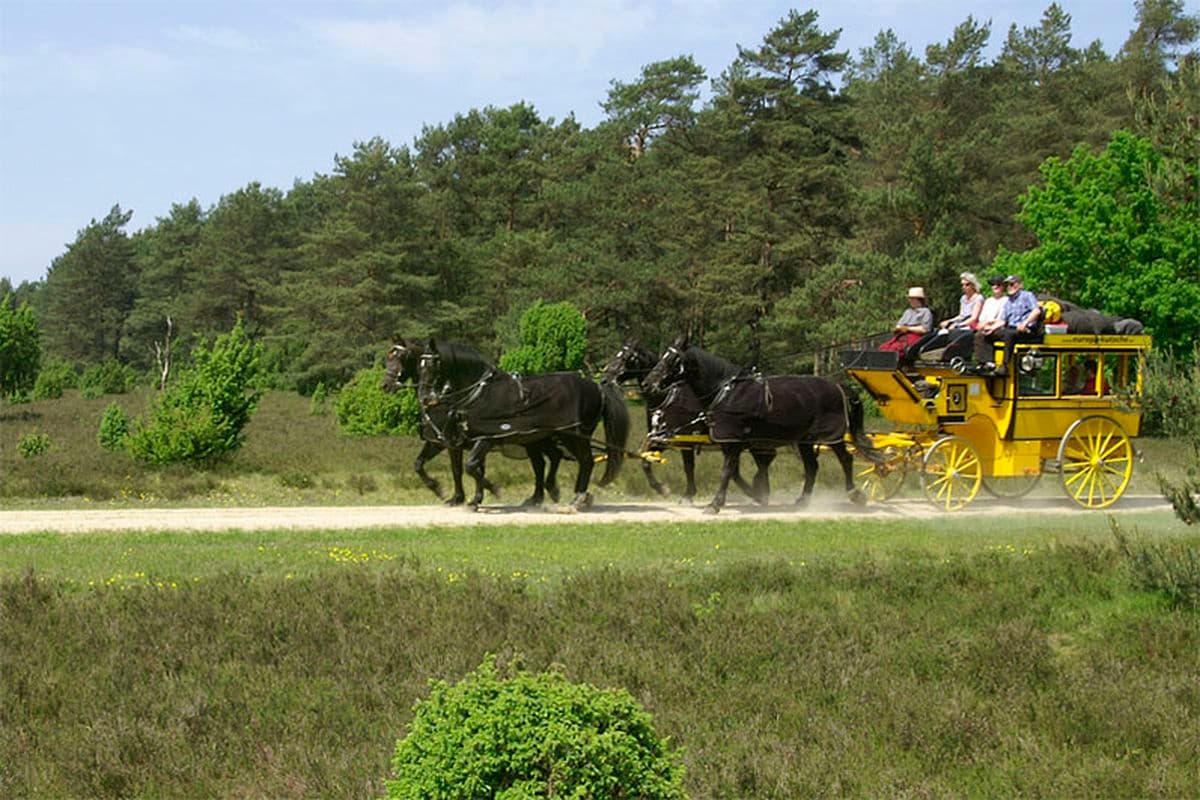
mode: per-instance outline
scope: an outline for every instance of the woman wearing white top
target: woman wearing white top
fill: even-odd
[[[1004,277],[996,276],[989,279],[991,287],[991,296],[984,301],[977,323],[976,328],[982,327],[986,323],[1003,318],[1004,307],[1007,301],[1007,297],[1004,291]]]
[[[973,273],[965,272],[960,275],[960,280],[963,292],[960,298],[960,313],[954,317],[941,322],[940,327],[944,330],[974,330],[977,326],[984,302],[980,289],[980,281]]]

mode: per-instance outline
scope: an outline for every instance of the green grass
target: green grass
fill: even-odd
[[[111,506],[418,504],[437,501],[420,483],[411,469],[421,444],[413,437],[349,437],[338,433],[332,415],[316,416],[309,413],[310,399],[289,393],[268,392],[247,427],[245,445],[228,459],[205,470],[182,466],[160,468],[139,464],[123,453],[106,452],[97,441],[100,418],[114,399],[132,417],[141,414],[149,396],[144,392],[88,400],[72,389],[61,398],[16,405],[0,404],[0,508],[67,508]],[[1137,443],[1145,462],[1135,468],[1129,494],[1158,494],[1154,470],[1182,476],[1188,450],[1178,442],[1142,438]],[[505,491],[501,502],[517,504],[533,489],[527,462],[494,455],[487,462],[488,473]],[[771,472],[774,503],[789,502],[797,494],[803,469],[794,454],[781,452]],[[615,498],[654,499],[637,463],[630,461],[614,485],[599,492],[603,501]],[[722,461],[718,452],[706,452],[698,459],[699,502],[707,502],[715,488]],[[840,473],[835,460],[827,454],[820,459],[817,492],[840,495]],[[31,458],[22,457],[17,446],[23,436],[43,432],[50,437],[50,450]],[[683,484],[679,455],[668,454],[669,463],[655,467],[655,473],[678,493]],[[645,429],[641,406],[633,406],[630,449],[636,448]],[[427,467],[446,487],[450,486],[448,457],[442,453]],[[1047,476],[1034,494],[1062,495],[1055,476]],[[563,463],[560,486],[568,490],[575,477],[574,463]],[[911,475],[902,496],[919,497],[919,481]],[[867,425],[881,429],[882,420]]]
[[[1101,518],[1089,516],[1097,530],[1058,530],[1032,524],[1026,538],[934,526],[819,523],[652,527],[591,526],[403,532],[21,536],[0,538],[0,796],[202,796],[365,797],[381,795],[389,754],[431,678],[458,679],[491,652],[538,669],[558,663],[572,680],[625,688],[654,715],[657,729],[682,747],[692,797],[923,796],[1182,797],[1194,792],[1200,746],[1200,615],[1171,609],[1163,596],[1136,589]],[[1138,521],[1139,532],[1200,547],[1200,539],[1164,516]]]
[[[16,575],[30,568],[43,577],[78,583],[103,583],[117,576],[140,575],[143,582],[189,580],[233,571],[275,577],[306,575],[347,564],[386,569],[395,561],[416,564],[450,576],[472,571],[499,577],[517,573],[539,582],[594,568],[707,570],[749,559],[772,558],[795,564],[816,557],[838,560],[887,559],[913,550],[936,556],[961,553],[1029,554],[1063,544],[1112,544],[1106,516],[1098,515],[1023,515],[1014,515],[1009,523],[978,525],[978,517],[966,525],[952,515],[913,522],[890,520],[737,520],[718,524],[550,525],[305,531],[28,534],[0,536],[0,574]],[[1156,538],[1179,537],[1187,529],[1167,511],[1122,514],[1122,526]]]

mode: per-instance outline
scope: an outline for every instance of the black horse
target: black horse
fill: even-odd
[[[628,340],[602,370],[602,382],[617,384],[630,380],[636,380],[646,408],[647,447],[668,447],[673,436],[684,434],[706,434],[708,429],[703,415],[704,407],[688,384],[679,381],[661,391],[654,391],[645,385],[644,380],[659,360],[658,355],[639,343]],[[732,480],[750,497],[765,506],[769,497],[768,469],[777,452],[772,448],[751,451],[758,467],[752,486],[743,479],[736,465]],[[699,446],[676,446],[681,454],[686,483],[683,501],[690,504],[696,495],[695,466]],[[651,488],[664,497],[669,492],[654,476],[651,462],[642,460],[643,471]]]
[[[606,471],[597,484],[603,486],[615,479],[622,465],[629,428],[628,411],[619,391],[612,385],[601,386],[574,373],[567,372],[522,378],[499,370],[467,346],[430,340],[420,360],[418,396],[424,408],[446,407],[452,423],[471,448],[464,469],[482,486],[486,455],[496,444],[545,445],[561,447],[577,462],[578,470],[572,507],[579,510],[592,504],[588,489],[593,467],[591,435],[602,420],[605,430]],[[472,506],[482,501],[482,487],[478,488]]]
[[[421,405],[421,434],[423,446],[414,463],[414,469],[423,484],[449,505],[462,505],[466,500],[463,482],[463,442],[449,439],[454,433],[447,408],[438,407],[427,408]],[[405,384],[417,385],[419,360],[424,351],[424,344],[415,340],[400,339],[393,344],[385,357],[385,375],[381,388],[390,394]],[[559,496],[556,477],[562,455],[557,447],[533,445],[525,449],[534,472],[535,486],[534,495],[525,501],[525,505],[539,505],[546,493],[557,503]],[[454,491],[452,497],[446,498],[439,482],[426,471],[425,464],[444,450],[449,454]],[[481,487],[498,498],[501,491],[484,477]],[[550,470],[544,469],[547,461]]]
[[[863,431],[863,410],[857,394],[825,379],[813,376],[767,376],[742,370],[690,344],[684,335],[669,346],[644,381],[655,392],[675,381],[687,382],[705,407],[711,440],[721,445],[725,457],[720,485],[706,512],[715,514],[724,505],[728,486],[742,449],[796,444],[805,468],[804,487],[796,504],[806,503],[811,494],[817,470],[816,444],[826,444],[834,452],[844,471],[846,492],[855,503],[865,501],[853,482],[853,461],[843,438],[849,430],[857,447],[867,454],[875,453]]]

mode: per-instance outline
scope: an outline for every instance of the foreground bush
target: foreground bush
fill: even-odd
[[[682,798],[682,773],[666,743],[654,733],[649,715],[624,690],[603,690],[584,684],[573,684],[557,672],[500,674],[491,655],[478,668],[453,687],[442,681],[433,681],[431,696],[418,704],[408,735],[398,743],[393,760],[395,779],[388,782],[388,798],[532,798],[555,797],[604,798]]]
[[[381,388],[384,372],[382,366],[359,371],[340,391],[334,405],[338,429],[343,433],[351,435],[379,435],[383,434],[410,435],[418,433],[420,429],[420,408],[413,389],[403,389],[391,394],[385,393]]]
[[[127,441],[130,454],[142,461],[159,464],[205,461],[233,451],[242,444],[242,432],[262,395],[257,383],[260,348],[250,342],[240,319],[230,333],[218,337],[210,349],[203,341],[192,352],[193,366],[180,374],[175,382],[155,398],[146,421],[134,423]]]

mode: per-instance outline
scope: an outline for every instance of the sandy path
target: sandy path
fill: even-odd
[[[821,518],[890,519],[933,517],[943,514],[922,499],[897,500],[860,507],[843,501],[817,500],[806,510],[780,504],[764,508],[747,505],[731,505],[716,516],[703,514],[699,506],[682,506],[669,502],[601,502],[583,514],[555,508],[532,511],[497,505],[487,506],[476,512],[442,506],[266,507],[155,509],[97,509],[50,511],[0,511],[0,533],[60,532],[200,530],[335,529],[383,527],[423,527],[513,524],[571,524],[704,522],[719,523],[738,519],[793,520]],[[1126,497],[1104,512],[1083,511],[1063,497],[1025,498],[1016,507],[980,497],[968,509],[954,513],[964,518],[1018,513],[1053,514],[1104,514],[1154,510],[1170,511],[1170,506],[1159,496]]]

